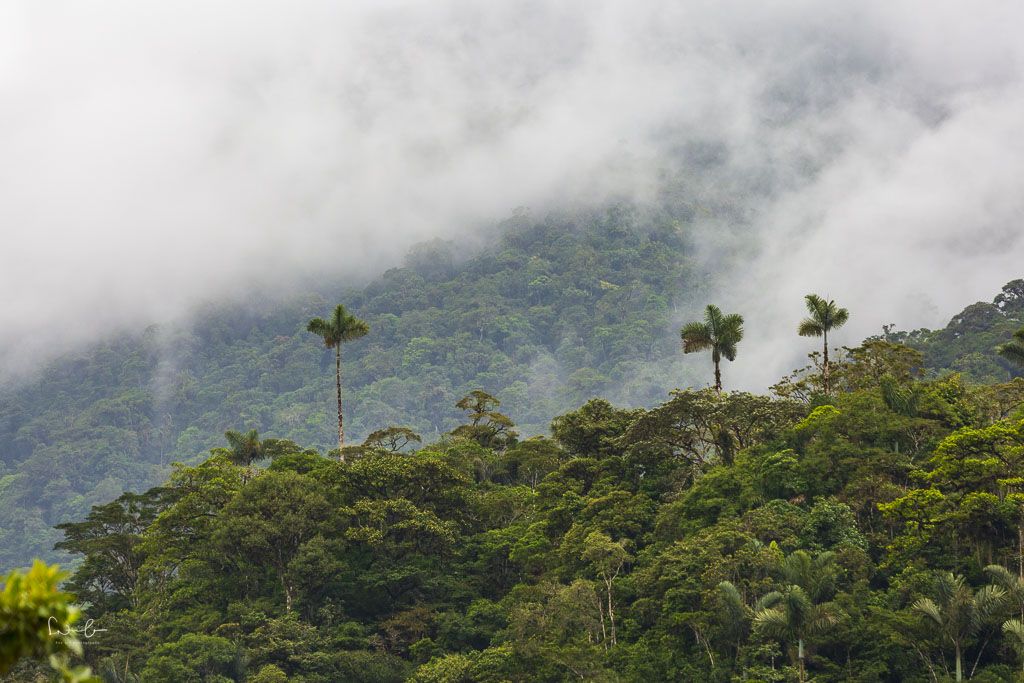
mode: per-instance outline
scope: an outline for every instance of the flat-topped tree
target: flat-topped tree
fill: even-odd
[[[716,305],[707,305],[704,322],[692,322],[680,329],[684,354],[711,350],[715,376],[715,390],[720,392],[722,388],[720,366],[722,357],[730,361],[736,360],[737,345],[743,336],[743,317],[738,314],[724,314]]]
[[[352,341],[366,335],[369,331],[369,327],[366,322],[348,313],[343,305],[339,304],[335,308],[332,315],[329,319],[317,318],[310,320],[307,326],[308,331],[321,337],[326,348],[335,350],[336,360],[336,377],[339,457],[344,463],[344,436],[341,379],[341,345],[345,342]]]
[[[830,368],[828,338],[829,331],[840,327],[846,323],[849,317],[848,309],[838,307],[834,300],[827,300],[815,294],[807,294],[804,299],[810,316],[801,322],[798,329],[799,336],[823,336],[823,385],[825,394],[829,395],[831,390],[830,381]]]
[[[504,449],[516,443],[518,433],[513,429],[514,424],[509,417],[497,411],[501,404],[500,400],[484,391],[478,389],[472,391],[457,402],[455,406],[467,412],[470,423],[456,428],[451,432],[453,436],[460,436],[474,440],[486,448]]]

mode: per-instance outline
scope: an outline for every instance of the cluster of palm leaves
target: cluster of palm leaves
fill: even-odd
[[[786,644],[800,681],[805,681],[808,643],[838,624],[843,612],[832,602],[838,570],[835,553],[823,552],[813,556],[804,550],[797,550],[784,559],[780,567],[782,587],[763,596],[752,607],[748,606],[736,586],[727,580],[718,585],[722,636],[730,641],[738,657],[741,644],[751,631]],[[964,679],[964,657],[969,645],[986,629],[990,631],[998,627],[1021,658],[1024,673],[1024,578],[1000,565],[990,565],[984,569],[992,583],[977,589],[971,588],[962,576],[947,572],[937,573],[932,596],[919,599],[909,607],[939,641],[948,646],[953,656],[955,681]],[[980,659],[980,651],[973,667]],[[973,676],[973,668],[966,675]]]
[[[947,572],[941,573],[935,579],[934,598],[922,598],[913,603],[911,609],[922,616],[934,632],[946,643],[952,647],[955,661],[955,681],[963,681],[963,655],[968,641],[1004,609],[1009,593],[1000,583],[1008,577],[1016,581],[1019,587],[1020,579],[1011,575],[1003,566],[991,566],[986,569],[997,582],[975,590],[966,584],[964,577]],[[1019,626],[1020,620],[1009,620],[1006,624],[1013,622]]]
[[[722,581],[718,586],[724,635],[734,642],[737,654],[741,643],[750,629],[764,637],[775,639],[787,645],[801,683],[806,677],[807,642],[838,624],[841,613],[830,600],[835,590],[835,580],[838,570],[835,553],[823,552],[813,556],[804,550],[797,550],[783,559],[780,569],[782,587],[761,597],[753,607],[748,607],[735,585],[728,581]]]

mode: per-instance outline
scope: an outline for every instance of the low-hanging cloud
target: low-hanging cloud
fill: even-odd
[[[696,207],[692,229],[721,304],[748,313],[748,339],[732,372],[747,387],[762,387],[792,366],[802,349],[792,336],[806,291],[827,293],[851,308],[850,341],[893,321],[904,327],[934,324],[1021,273],[1024,158],[1023,46],[1016,36],[1024,10],[1016,1],[983,3],[866,1],[712,2],[330,2],[69,2],[22,0],[0,6],[0,217],[4,261],[0,276],[0,373],[22,370],[41,358],[39,349],[62,350],[119,329],[185,314],[198,300],[239,298],[254,290],[271,292],[322,276],[364,276],[399,259],[406,245],[431,237],[462,238],[524,205],[543,210],[619,198],[656,203],[670,196]]]

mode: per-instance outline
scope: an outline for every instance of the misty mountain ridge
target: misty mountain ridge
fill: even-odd
[[[90,506],[160,482],[174,461],[191,462],[222,442],[226,429],[258,430],[262,437],[280,437],[327,451],[334,445],[333,356],[304,325],[340,301],[370,324],[370,335],[343,348],[346,428],[353,443],[385,425],[407,425],[429,441],[460,423],[463,415],[454,402],[479,387],[498,397],[522,435],[546,434],[551,418],[600,394],[623,406],[653,407],[677,387],[708,384],[707,367],[681,354],[677,328],[704,305],[714,279],[701,272],[677,220],[617,207],[601,213],[533,220],[523,213],[506,222],[494,244],[468,259],[455,243],[437,240],[412,248],[403,267],[391,269],[364,286],[306,295],[262,312],[251,306],[208,307],[187,326],[151,327],[139,334],[119,336],[48,365],[34,381],[0,391],[0,565],[22,565],[32,556],[53,557],[54,524],[83,517]],[[1007,378],[1011,370],[993,351],[1021,323],[1024,284],[1015,280],[992,303],[969,306],[943,330],[888,334],[924,350],[930,371],[957,370],[977,379]]]

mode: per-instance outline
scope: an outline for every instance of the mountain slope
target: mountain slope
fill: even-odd
[[[0,392],[0,566],[24,565],[32,556],[53,557],[54,524],[84,516],[90,506],[161,480],[172,461],[190,461],[222,442],[225,429],[250,429],[328,450],[333,440],[333,359],[304,328],[306,321],[341,301],[371,325],[371,335],[344,348],[347,431],[354,440],[391,423],[410,426],[428,438],[453,428],[461,414],[453,404],[470,389],[481,388],[497,396],[524,434],[545,432],[550,418],[600,392],[626,405],[653,405],[672,388],[690,383],[679,357],[674,307],[701,300],[701,288],[679,227],[668,219],[643,217],[620,207],[602,214],[531,221],[520,215],[503,226],[502,237],[481,253],[459,263],[461,245],[430,243],[411,251],[403,268],[391,269],[369,285],[306,296],[268,311],[252,307],[212,308],[200,314],[190,328],[151,328],[138,335],[114,339],[49,365],[33,383]]]

